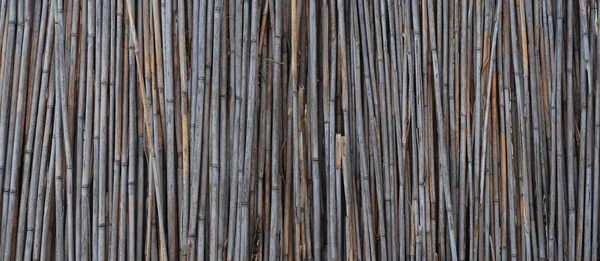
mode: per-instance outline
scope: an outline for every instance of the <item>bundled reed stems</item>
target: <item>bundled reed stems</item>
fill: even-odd
[[[600,201],[600,2],[590,0],[179,0],[0,0],[0,260],[499,260],[598,260]]]

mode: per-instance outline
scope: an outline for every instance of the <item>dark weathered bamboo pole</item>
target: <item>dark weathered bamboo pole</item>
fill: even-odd
[[[94,108],[94,117],[93,115],[94,122],[100,122],[100,84],[101,58],[102,52],[101,47],[102,23],[102,1],[97,0],[94,7],[95,11],[95,32],[99,37],[94,38],[95,42],[94,46],[95,50],[94,57],[96,57],[94,63]],[[92,245],[98,245],[98,212],[99,204],[94,204],[92,212]],[[99,162],[99,142],[100,124],[94,124],[93,127],[93,162]],[[99,202],[98,193],[99,182],[93,182],[93,202]],[[99,166],[101,164],[93,164],[93,176],[98,176]],[[92,248],[92,259],[98,258],[98,248]]]
[[[330,38],[329,34],[331,30],[329,16],[331,11],[327,2],[322,2],[321,22],[322,20],[321,45],[323,58],[326,62],[322,66],[323,92],[322,109],[324,140],[326,141],[324,145],[325,157],[323,157],[324,165],[326,172],[326,177],[325,186],[327,195],[326,200],[327,244],[326,251],[330,260],[338,260],[338,247],[337,243],[340,239],[337,234],[335,221],[337,217],[337,212],[335,178],[335,165],[333,157],[335,157],[335,143],[331,142],[333,138],[330,131],[331,121],[329,113],[330,91],[331,87],[330,83],[332,79],[330,77],[330,48],[329,44]]]
[[[289,91],[291,94],[291,102],[288,101],[288,108],[291,108],[291,112],[292,118],[291,122],[292,128],[291,134],[292,140],[292,163],[291,163],[293,170],[293,185],[294,211],[299,213],[294,215],[293,221],[294,223],[294,229],[296,232],[294,248],[294,258],[300,258],[300,245],[301,243],[299,239],[302,235],[301,230],[300,232],[301,223],[305,217],[301,204],[301,193],[300,189],[301,183],[299,159],[300,157],[301,148],[299,148],[301,139],[299,132],[300,126],[298,126],[300,121],[298,113],[299,109],[298,86],[298,28],[299,24],[298,17],[301,12],[297,10],[297,0],[291,0],[291,56],[290,75],[291,87]],[[288,246],[281,246],[284,250],[290,246],[286,244]],[[289,240],[289,233],[284,240]]]
[[[230,122],[226,121],[227,117],[227,107],[230,107],[232,103],[228,104],[227,101],[228,97],[227,92],[228,88],[227,84],[227,75],[229,63],[226,55],[221,55],[220,82],[222,83],[219,88],[220,106],[220,118],[223,119],[219,125],[220,141],[224,148],[220,150],[219,157],[220,166],[225,166],[219,170],[219,187],[218,189],[220,192],[218,196],[218,222],[217,226],[218,236],[217,249],[218,253],[223,253],[227,231],[225,226],[228,214],[228,210],[227,206],[228,196],[225,192],[227,187],[229,186],[227,172],[228,160],[227,156],[228,150],[227,144],[229,143],[225,134],[228,133]],[[229,30],[228,18],[221,28],[221,35],[226,35],[227,30]],[[221,53],[226,53],[228,44],[226,40],[221,40]],[[228,2],[223,2],[223,12],[227,12],[229,7]],[[256,169],[258,165],[254,164],[251,168]],[[252,161],[256,163],[256,156]],[[259,137],[256,134],[256,139]],[[255,139],[255,145],[257,142]]]
[[[467,36],[466,28],[467,20],[467,6],[466,1],[462,0],[460,9],[461,13],[460,21],[461,21],[460,31],[461,36],[460,53],[460,71],[461,75],[460,84],[460,128],[459,126],[460,134],[460,164],[459,162],[460,170],[460,184],[466,184],[466,112],[466,97],[465,90],[467,83],[467,78],[468,74],[467,69]],[[466,204],[467,199],[465,190],[461,187],[459,194],[459,200],[460,204],[459,213],[459,249],[458,256],[459,260],[465,260],[465,232],[466,234],[465,227]]]
[[[470,162],[474,165],[473,167],[473,192],[470,192],[475,195],[470,197],[478,198],[476,209],[481,208],[481,193],[474,194],[482,188],[477,188],[483,184],[477,183],[477,179],[485,179],[479,170],[484,168],[479,165],[482,158],[485,158],[485,154],[481,154],[481,147],[483,142],[481,140],[481,118],[482,95],[482,80],[483,76],[482,69],[482,48],[483,43],[482,28],[483,24],[482,17],[482,4],[480,0],[475,0],[475,11],[474,15],[475,19],[474,38],[475,49],[474,47],[475,55],[473,73],[474,83],[474,97],[472,117],[473,127],[472,132],[474,137],[473,158]],[[469,247],[470,249],[469,256],[475,258],[478,254],[478,240],[480,227],[479,224],[479,211],[474,211],[474,218],[473,216],[474,227],[472,227],[472,231],[473,238],[471,238]]]
[[[86,78],[87,40],[87,1],[83,1],[81,4],[81,20],[77,19],[80,24],[81,32],[78,36],[78,44],[79,48],[78,52],[75,56],[74,60],[79,59],[79,64],[77,64],[76,69],[78,72],[78,78],[73,80],[73,86],[77,86],[77,98],[76,105],[77,109],[75,117],[76,125],[75,138],[74,155],[82,155],[84,149],[84,145],[85,105],[87,90],[85,87]],[[82,190],[81,186],[82,182],[83,166],[83,156],[78,157],[74,157],[75,161],[75,176],[74,180],[75,208],[75,242],[81,242],[81,215],[82,217],[81,208]],[[75,244],[75,258],[81,258],[81,244]]]
[[[114,217],[116,213],[112,211],[113,207],[113,198],[115,185],[114,182],[114,173],[115,169],[114,165],[115,151],[115,138],[117,126],[116,111],[116,102],[117,104],[115,87],[116,73],[112,73],[112,68],[116,68],[116,11],[116,1],[110,1],[110,9],[108,14],[109,24],[109,32],[108,44],[109,60],[108,64],[109,68],[108,80],[107,84],[108,88],[108,110],[107,114],[108,121],[107,134],[107,159],[106,176],[107,184],[105,185],[107,189],[105,200],[106,200],[106,218],[108,221],[105,229],[106,231],[106,255],[107,259],[112,259],[111,253],[113,248],[113,240],[112,234]]]
[[[237,172],[238,166],[237,162],[238,158],[240,127],[240,120],[242,109],[242,88],[244,88],[242,81],[242,59],[241,61],[242,53],[241,47],[242,39],[242,15],[241,0],[236,0],[235,17],[236,20],[235,25],[230,25],[236,29],[232,41],[234,46],[230,48],[235,61],[235,65],[233,70],[235,70],[234,77],[234,83],[236,87],[234,92],[235,98],[233,115],[232,136],[231,161],[230,172],[234,178]],[[232,225],[236,217],[237,209],[236,205],[238,184],[237,179],[232,178],[229,195],[230,199],[229,209],[228,234],[228,246],[234,246],[235,238],[235,233],[236,227]],[[227,252],[227,260],[232,260],[234,248],[232,247],[228,247]]]
[[[274,6],[271,19],[274,19],[273,38],[272,40],[273,44],[272,52],[273,66],[273,92],[272,96],[273,102],[273,124],[272,128],[273,132],[271,144],[271,161],[272,167],[270,175],[271,183],[271,206],[269,234],[273,236],[280,234],[280,226],[281,208],[282,208],[280,200],[281,196],[281,182],[282,164],[280,163],[281,147],[281,139],[280,134],[282,131],[282,98],[283,90],[281,82],[281,69],[280,62],[282,57],[281,52],[282,14],[281,11],[282,0],[274,0]],[[268,247],[269,251],[268,258],[276,258],[278,255],[278,240],[274,238],[270,238],[269,246]]]
[[[106,228],[106,213],[105,190],[107,170],[107,164],[108,150],[107,146],[108,124],[108,102],[109,67],[108,41],[106,41],[110,35],[109,20],[109,2],[103,1],[102,8],[101,39],[105,39],[101,43],[101,52],[100,85],[100,101],[99,99],[100,109],[99,120],[101,124],[99,132],[99,151],[98,162],[100,166],[98,168],[98,221],[97,258],[101,260],[105,260],[106,250],[105,251],[106,238],[105,234]]]
[[[53,251],[56,259],[62,260],[66,260],[66,251],[65,218],[65,210],[64,193],[63,189],[64,183],[63,170],[63,160],[62,149],[64,145],[62,143],[63,136],[61,135],[62,121],[62,114],[58,107],[54,109],[54,145],[55,155],[54,170],[53,174],[55,186],[54,194],[55,208],[55,222],[54,226],[56,230],[55,241],[55,247]],[[56,74],[55,79],[55,103],[57,104],[61,103],[62,95],[61,79],[60,70],[56,67],[61,67],[61,63],[56,61],[61,58],[55,60],[55,69]],[[57,4],[54,11],[58,19],[59,14]],[[59,47],[55,45],[55,57],[57,56]]]
[[[181,96],[180,100],[182,105],[181,112],[182,121],[181,126],[182,131],[183,171],[182,195],[183,199],[180,207],[181,207],[182,218],[179,223],[181,227],[179,242],[181,250],[181,258],[186,260],[188,255],[187,244],[189,213],[188,207],[189,193],[189,173],[190,169],[189,130],[188,126],[189,118],[188,83],[187,72],[188,68],[187,63],[187,56],[185,38],[185,12],[183,0],[179,0],[177,7],[177,18],[178,22],[177,27],[180,63],[180,74],[181,92]]]
[[[127,260],[136,260],[136,253],[137,247],[136,242],[141,242],[142,238],[136,234],[136,229],[140,222],[135,218],[141,216],[141,211],[136,211],[136,206],[143,205],[141,201],[136,200],[136,190],[141,191],[143,187],[143,181],[136,179],[136,151],[143,149],[137,146],[137,103],[135,85],[137,84],[135,74],[136,69],[134,53],[133,36],[131,32],[131,27],[135,26],[135,21],[133,16],[126,18],[126,22],[125,31],[127,39],[128,57],[128,77],[129,81],[127,83],[129,92],[126,96],[129,103],[128,118],[129,119],[128,140],[129,141],[127,170],[128,174],[127,181],[128,208],[127,231]]]
[[[273,37],[268,37],[264,45],[263,68],[266,67],[267,72],[263,72],[263,87],[266,97],[265,103],[261,104],[261,110],[264,107],[263,117],[266,117],[264,124],[266,125],[266,133],[260,136],[263,142],[261,149],[265,150],[261,152],[263,161],[259,157],[259,195],[258,200],[264,202],[259,202],[259,220],[262,221],[262,235],[263,239],[260,242],[260,258],[265,259],[269,258],[270,243],[271,239],[270,235],[271,199],[271,183],[272,181],[270,177],[272,168],[271,161],[272,149],[273,109],[273,67],[275,63],[264,58],[271,55],[273,47]],[[275,8],[274,1],[268,1],[268,6],[263,14],[269,17],[270,28],[274,28],[274,10]],[[235,102],[231,99],[232,107]],[[234,125],[231,122],[230,126]],[[268,133],[272,136],[267,136]]]
[[[210,260],[217,260],[217,205],[218,181],[218,171],[220,167],[218,153],[218,141],[217,137],[218,127],[218,111],[219,79],[220,81],[219,72],[220,67],[219,65],[220,59],[217,58],[213,60],[212,71],[212,75],[210,103],[210,139],[209,144],[211,153],[209,155],[209,177],[210,219],[209,218],[210,229],[209,252],[208,250]],[[220,27],[222,7],[222,0],[216,0],[213,13],[214,15],[214,41],[212,53],[214,57],[220,57],[220,50],[221,32]]]
[[[556,218],[557,208],[556,203],[558,199],[556,199],[558,193],[556,184],[559,173],[561,173],[562,159],[562,150],[558,152],[560,137],[556,133],[561,133],[562,134],[558,128],[557,113],[563,113],[557,109],[559,109],[557,101],[558,97],[559,86],[561,79],[559,78],[557,73],[560,69],[562,64],[556,62],[556,68],[552,75],[551,125],[553,125],[551,136],[555,137],[552,141],[551,146],[550,169],[550,198],[549,202],[550,208],[549,215],[550,219],[549,224],[549,244],[548,249],[549,255],[549,259],[553,259],[555,255],[560,256],[555,253],[559,248],[554,246],[560,241],[555,232],[557,223]],[[560,51],[562,38],[562,2],[557,4],[557,9],[558,13],[557,18],[557,41],[554,49],[550,48],[555,54],[555,61],[561,61],[562,55]],[[551,26],[552,22],[547,25]]]
[[[505,234],[509,245],[509,249],[506,254],[509,254],[511,260],[517,260],[517,248],[515,222],[515,208],[513,199],[514,195],[514,171],[513,162],[512,125],[510,89],[510,59],[508,54],[509,52],[509,40],[508,33],[510,29],[508,16],[509,8],[506,4],[503,9],[504,14],[503,19],[503,29],[504,33],[502,46],[504,55],[503,64],[503,94],[505,126],[504,134],[505,136],[506,166],[505,183],[507,187],[505,197],[506,202],[505,207],[507,210],[504,219],[508,221],[507,231]]]
[[[318,130],[319,123],[317,119],[317,57],[317,1],[313,0],[308,0],[308,23],[309,27],[308,34],[308,78],[307,82],[308,94],[308,121],[310,141],[310,160],[312,179],[312,195],[313,199],[312,206],[313,249],[314,253],[313,256],[314,260],[319,261],[321,260],[321,194],[321,180],[319,172],[320,168],[320,163],[318,139],[319,135]]]
[[[599,92],[598,87],[600,76],[600,68],[598,65],[594,72],[594,74],[596,81],[594,85],[595,89],[595,105],[594,134],[594,155],[600,155],[600,90]],[[594,161],[594,175],[593,186],[594,188],[593,205],[592,209],[597,210],[600,205],[600,189],[600,161]],[[600,61],[600,33],[598,33],[598,29],[595,30],[596,36],[596,40],[595,57],[596,61]],[[592,231],[598,228],[598,211],[594,212],[592,220]],[[597,259],[597,248],[592,248],[591,256],[592,260]],[[598,237],[593,233],[592,242],[593,247],[598,241]],[[600,9],[596,6],[597,11],[596,18],[600,17]]]
[[[586,90],[591,87],[592,81],[592,77],[590,56],[586,6],[580,2],[579,16],[580,34],[580,49],[579,84],[578,84],[580,95],[580,132],[579,137],[580,141],[586,141],[580,143],[579,148],[578,173],[577,196],[577,206],[576,247],[579,247],[576,251],[576,258],[581,259],[586,255],[585,261],[589,258],[591,247],[583,248],[583,244],[589,244],[589,237],[586,230],[584,235],[584,222],[589,228],[591,220],[584,220],[584,212],[586,204],[591,204],[588,194],[589,192],[590,179],[586,174],[586,166],[585,161],[586,155],[587,131],[587,110],[588,104],[587,97],[592,95]]]
[[[127,103],[128,99],[129,86],[128,82],[129,72],[129,67],[123,62],[122,93],[121,97],[122,101],[121,117],[122,121],[121,130],[121,144],[117,144],[116,146],[121,146],[120,164],[118,164],[120,171],[119,189],[119,191],[115,191],[115,194],[119,193],[118,218],[118,235],[112,241],[118,241],[117,255],[113,255],[113,260],[125,260],[126,252],[126,240],[127,222],[128,218],[126,213],[128,204],[127,197],[128,185],[129,143],[128,127],[129,121],[129,103]],[[119,14],[123,16],[123,2],[118,3]],[[128,46],[128,37],[126,36],[121,44],[124,46]],[[128,48],[124,48],[123,56],[127,56]],[[113,209],[116,210],[117,206],[113,204]],[[127,19],[123,20],[126,24]]]
[[[568,237],[567,241],[568,245],[567,255],[569,260],[575,260],[575,239],[576,235],[575,210],[575,180],[576,176],[574,133],[574,123],[573,84],[573,63],[574,35],[572,23],[575,21],[574,18],[573,3],[569,1],[567,3],[567,32],[566,71],[566,102],[567,108],[566,121],[567,119],[566,128],[567,150],[566,154],[567,160],[567,171],[566,175],[567,183],[567,200],[568,222],[568,228],[567,233]]]
[[[492,175],[495,177],[491,180],[493,207],[493,232],[494,236],[491,240],[494,244],[492,251],[492,257],[496,260],[501,260],[504,247],[504,243],[502,237],[503,233],[501,224],[503,212],[500,208],[501,202],[501,188],[502,190],[501,180],[503,172],[503,164],[504,160],[502,147],[503,137],[501,130],[503,123],[501,116],[504,113],[500,111],[500,87],[502,83],[502,59],[497,59],[497,65],[491,67],[494,69],[489,72],[492,76],[492,108],[491,112],[492,140],[492,158],[493,162]],[[496,16],[496,22],[498,25],[498,31],[502,32],[502,25],[501,16]],[[496,54],[501,53],[502,48],[501,44],[496,44]]]
[[[556,131],[555,135],[556,139],[556,172],[557,178],[556,182],[557,190],[557,214],[556,223],[558,239],[557,246],[557,259],[562,261],[565,257],[565,252],[563,249],[568,242],[565,234],[566,230],[565,203],[565,188],[564,184],[565,162],[563,115],[563,89],[564,80],[562,77],[563,68],[562,70],[564,52],[563,47],[563,38],[564,2],[557,3],[557,37],[555,49],[555,61],[556,67],[553,80],[553,88],[555,88],[555,112]]]
[[[121,184],[121,175],[122,150],[121,146],[123,133],[123,116],[122,112],[124,105],[122,102],[122,90],[123,86],[122,82],[123,74],[123,54],[120,50],[116,52],[113,64],[116,71],[112,82],[114,90],[114,149],[112,161],[112,195],[110,195],[111,205],[109,244],[109,260],[113,260],[117,259],[119,242],[118,238],[119,228],[119,221],[122,217],[118,210],[118,206],[125,200],[120,196]],[[122,1],[118,1],[116,9],[117,15],[116,27],[115,46],[123,46],[123,10]]]

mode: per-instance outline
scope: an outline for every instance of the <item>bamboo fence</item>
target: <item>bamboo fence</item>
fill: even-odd
[[[0,0],[0,260],[315,260],[598,260],[600,199],[600,0],[97,0]]]

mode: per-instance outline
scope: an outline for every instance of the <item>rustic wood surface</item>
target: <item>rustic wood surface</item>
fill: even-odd
[[[65,0],[0,0],[0,260],[499,260],[598,260],[600,199],[600,0]]]

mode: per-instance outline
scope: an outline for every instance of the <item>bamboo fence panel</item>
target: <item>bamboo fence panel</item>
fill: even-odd
[[[0,260],[521,260],[599,260],[600,169],[600,1],[582,0],[77,0],[0,0]]]

